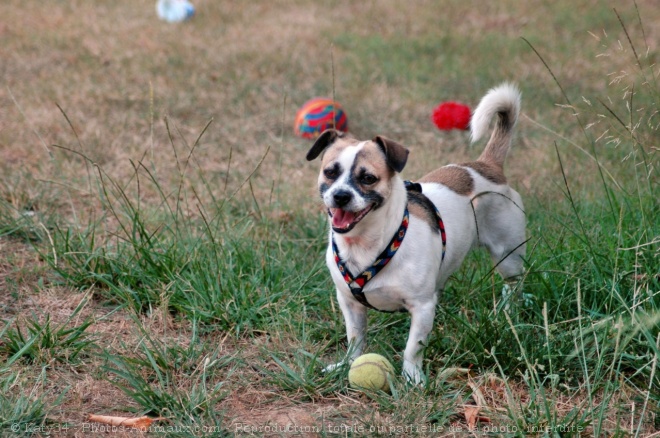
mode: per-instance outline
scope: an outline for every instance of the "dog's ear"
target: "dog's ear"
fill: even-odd
[[[342,135],[340,132],[334,129],[327,129],[319,136],[315,142],[306,155],[306,159],[309,161],[316,159],[319,155],[339,137]]]
[[[405,166],[408,158],[409,150],[400,144],[381,136],[375,136],[372,141],[379,145],[385,154],[389,166],[397,172],[401,172]]]

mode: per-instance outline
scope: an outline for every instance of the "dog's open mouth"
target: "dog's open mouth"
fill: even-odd
[[[333,230],[338,233],[346,233],[353,229],[369,212],[373,208],[373,203],[366,208],[360,211],[356,212],[347,211],[340,208],[329,208],[328,210],[331,218]]]

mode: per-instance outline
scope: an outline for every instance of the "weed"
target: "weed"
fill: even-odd
[[[36,319],[28,319],[20,323],[16,320],[12,326],[8,323],[2,333],[0,347],[0,351],[9,356],[5,364],[6,367],[11,366],[15,361],[22,359],[31,364],[44,366],[56,361],[71,364],[76,363],[83,352],[89,354],[88,349],[94,347],[94,338],[86,331],[95,321],[91,318],[85,318],[82,324],[70,328],[70,323],[74,320],[87,303],[87,297],[81,301],[73,312],[63,323],[55,325],[51,322],[50,315],[46,315],[44,323]]]

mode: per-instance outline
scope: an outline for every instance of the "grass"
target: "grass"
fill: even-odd
[[[43,325],[36,320],[29,319],[25,322],[26,328],[22,329],[17,323],[14,328],[6,329],[4,334],[5,340],[3,347],[4,353],[9,356],[6,365],[10,365],[19,359],[23,358],[28,363],[46,364],[52,361],[59,361],[71,364],[75,363],[79,353],[94,343],[84,331],[94,322],[90,319],[86,319],[80,326],[69,327],[70,318],[58,327],[52,327],[50,318],[48,314]],[[79,312],[74,311],[73,317]]]
[[[221,349],[202,342],[194,332],[188,346],[184,348],[177,344],[169,345],[152,338],[146,331],[135,355],[131,357],[122,357],[111,354],[106,357],[107,363],[103,368],[110,376],[111,381],[139,406],[145,408],[150,407],[149,411],[141,413],[158,416],[165,415],[175,424],[185,429],[206,428],[222,429],[222,415],[215,411],[215,405],[227,395],[224,390],[226,375],[217,383],[213,383],[217,370],[232,364],[234,357],[221,355]]]
[[[657,10],[651,1],[618,2],[614,5],[566,2],[538,5],[507,1],[474,7],[464,2],[414,3],[404,10],[394,1],[322,7],[312,2],[229,4],[199,0],[197,16],[189,23],[170,25],[156,21],[153,8],[121,1],[108,4],[9,1],[0,5],[3,83],[0,94],[0,290],[0,426],[3,436],[65,436],[89,432],[88,414],[159,417],[148,435],[450,436],[470,432],[487,436],[650,436],[660,431],[660,292],[658,155]],[[467,146],[465,133],[440,133],[430,124],[430,111],[441,100],[460,100],[473,106],[488,88],[504,80],[515,80],[523,90],[523,111],[507,169],[509,179],[525,198],[529,239],[525,287],[532,303],[504,309],[498,298],[502,285],[483,252],[471,253],[440,299],[434,330],[424,355],[428,386],[413,389],[395,375],[391,394],[358,392],[348,387],[345,368],[324,374],[321,368],[344,357],[347,347],[342,319],[323,260],[327,225],[314,188],[317,168],[303,160],[309,144],[290,133],[295,108],[313,95],[336,95],[348,113],[351,131],[362,138],[383,134],[407,144],[413,150],[404,176],[414,178],[433,166],[475,158],[483,145]],[[369,314],[369,350],[390,358],[398,372],[409,325],[408,315]],[[121,429],[117,436],[135,436],[135,431]]]

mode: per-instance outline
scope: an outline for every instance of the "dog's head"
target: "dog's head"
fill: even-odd
[[[348,233],[367,216],[377,210],[386,203],[392,190],[393,177],[402,170],[406,163],[409,151],[404,146],[380,136],[368,141],[360,141],[333,129],[329,129],[322,133],[306,155],[308,162],[322,155],[322,164],[318,182],[321,196],[331,217],[333,231],[340,233]]]

